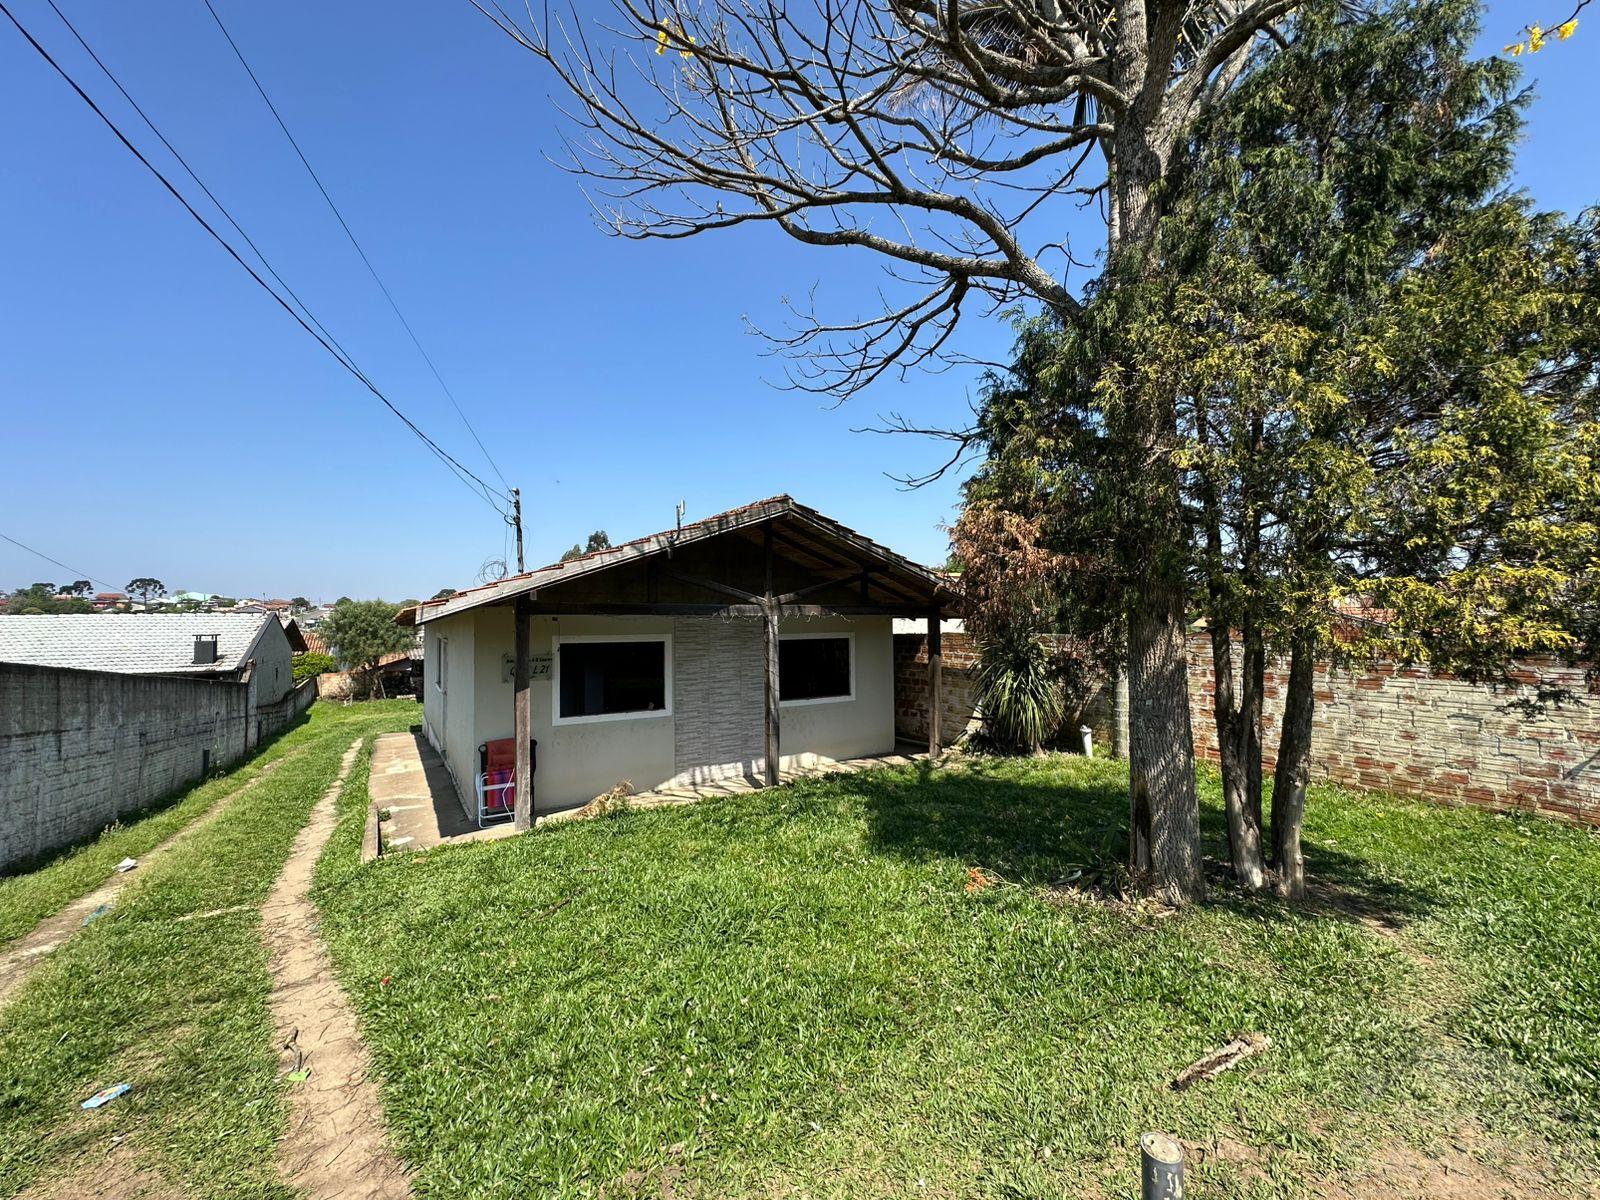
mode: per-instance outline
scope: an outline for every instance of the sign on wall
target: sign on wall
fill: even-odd
[[[530,681],[548,680],[551,676],[552,654],[530,655]],[[502,656],[502,681],[509,683],[514,682],[514,656],[508,653]]]

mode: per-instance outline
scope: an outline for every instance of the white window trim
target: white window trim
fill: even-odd
[[[805,633],[780,634],[779,641],[791,641],[831,639],[845,639],[848,644],[849,674],[849,692],[843,695],[789,700],[780,700],[780,708],[784,708],[852,702],[856,699],[857,683],[856,677],[857,665],[855,634],[851,632],[809,632]]]
[[[672,637],[670,633],[640,633],[608,635],[554,635],[552,639],[551,695],[551,711],[552,727],[629,720],[652,719],[673,716],[673,660]],[[664,688],[664,707],[660,709],[566,717],[560,715],[562,645],[572,643],[602,643],[607,642],[660,642],[663,646]]]

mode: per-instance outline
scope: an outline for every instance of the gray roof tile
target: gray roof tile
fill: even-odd
[[[228,673],[242,666],[267,623],[278,624],[274,614],[81,614],[0,616],[0,661],[134,674]],[[196,635],[218,636],[218,662],[197,666],[192,659]]]

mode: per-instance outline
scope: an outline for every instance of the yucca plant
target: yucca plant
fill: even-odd
[[[1033,631],[1017,629],[993,633],[978,640],[979,661],[978,682],[986,735],[998,747],[1037,754],[1060,727],[1065,715],[1065,689],[1051,651]]]

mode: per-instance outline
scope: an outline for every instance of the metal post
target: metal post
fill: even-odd
[[[927,617],[927,655],[928,754],[932,758],[938,758],[942,748],[941,718],[942,714],[942,696],[941,675],[942,667],[941,616],[938,609],[934,609]]]
[[[1142,1200],[1183,1200],[1183,1149],[1177,1142],[1161,1133],[1147,1132],[1140,1139],[1142,1167]]]

